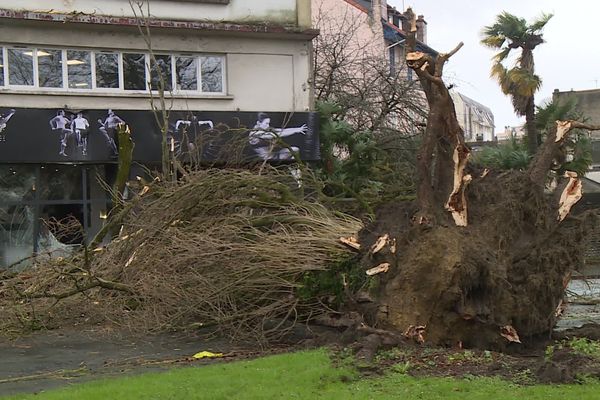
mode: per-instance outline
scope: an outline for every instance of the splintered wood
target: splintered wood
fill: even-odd
[[[501,331],[500,333],[502,337],[503,337],[510,342],[519,343],[521,343],[518,333],[512,325],[507,325],[502,327],[501,326]]]
[[[559,201],[558,218],[559,221],[563,221],[569,213],[572,207],[581,199],[582,195],[582,183],[578,176],[576,172],[567,171],[564,176],[569,178],[569,181],[561,194],[560,200]]]
[[[370,269],[366,271],[367,276],[372,276],[376,275],[380,273],[388,272],[390,265],[389,263],[382,263],[377,266]]]
[[[411,339],[417,342],[417,343],[422,344],[425,342],[424,334],[426,329],[426,326],[421,325],[417,326],[413,325],[410,325],[403,334],[403,336],[409,339]]]
[[[339,238],[340,242],[356,250],[360,250],[361,246],[356,237],[352,236],[347,238],[341,237]]]
[[[454,170],[454,181],[453,190],[449,197],[448,201],[445,207],[449,211],[450,211],[457,226],[467,226],[468,222],[467,213],[467,203],[465,193],[466,188],[472,179],[471,175],[463,173],[464,171],[470,156],[470,149],[466,146],[462,144],[458,144],[454,150],[453,159],[455,167]]]
[[[557,128],[556,133],[555,143],[560,142],[571,129],[572,129],[573,121],[569,120],[565,121],[556,121]]]
[[[389,239],[389,235],[387,234],[382,235],[384,236],[379,237],[375,243],[371,246],[370,253],[375,254],[382,250],[387,243],[388,245]]]

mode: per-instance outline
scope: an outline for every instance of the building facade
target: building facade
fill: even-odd
[[[322,36],[333,35],[339,35],[344,42],[344,51],[350,56],[380,59],[387,59],[392,72],[401,68],[409,74],[408,78],[412,80],[412,74],[403,67],[405,60],[405,47],[406,33],[409,28],[409,22],[403,13],[392,6],[387,4],[387,0],[312,0],[313,25],[321,30]],[[423,15],[419,15],[417,21],[417,50],[436,55],[438,53],[427,45],[427,24]]]
[[[454,103],[458,121],[464,132],[465,142],[491,142],[496,140],[495,135],[494,115],[489,108],[468,97],[461,93],[455,91],[451,91],[451,95]]]
[[[249,157],[278,160],[289,158],[290,154],[268,143],[272,131],[280,134],[308,160],[318,158],[317,117],[312,113],[311,70],[311,40],[318,34],[311,26],[311,0],[152,0],[148,2],[121,0],[0,0],[0,216],[0,267],[12,265],[35,254],[59,253],[95,234],[100,229],[109,207],[106,193],[99,181],[111,182],[115,174],[118,145],[115,135],[115,126],[125,121],[131,128],[136,164],[152,168],[160,165],[162,133],[154,117],[163,91],[168,114],[169,151],[177,154],[194,147],[193,142],[203,135],[214,137],[229,127],[236,128],[247,143]],[[52,222],[67,217],[78,219],[85,232],[72,232],[59,237]],[[209,152],[204,157],[217,157]]]

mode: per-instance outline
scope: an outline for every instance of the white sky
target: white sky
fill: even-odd
[[[478,0],[387,0],[389,4],[402,11],[403,6],[412,8],[417,15],[423,14],[428,24],[428,44],[437,51],[448,52],[462,40],[465,46],[445,64],[445,82],[454,84],[458,91],[491,108],[495,118],[496,132],[502,131],[506,125],[514,126],[524,122],[524,118],[520,118],[515,115],[509,98],[502,94],[496,82],[488,77],[494,52],[479,43],[482,28],[493,23],[497,14],[506,11],[530,21],[544,12],[555,14],[544,30],[545,43],[537,47],[534,53],[536,72],[543,80],[543,86],[536,96],[536,105],[550,98],[555,87],[562,91],[600,88],[600,52],[596,41],[600,38],[600,2],[593,0],[507,0],[498,1]]]

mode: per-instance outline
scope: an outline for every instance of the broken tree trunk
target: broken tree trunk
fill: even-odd
[[[454,105],[449,92],[442,79],[444,64],[463,46],[462,42],[454,49],[448,53],[439,54],[435,59],[429,54],[416,51],[416,19],[409,8],[410,17],[412,21],[411,31],[407,40],[409,51],[406,57],[408,66],[413,69],[419,78],[429,106],[428,120],[422,146],[417,159],[418,169],[418,199],[420,211],[418,218],[419,224],[437,221],[441,215],[439,211],[444,208],[450,211],[455,220],[461,224],[466,224],[466,204],[463,197],[464,189],[471,179],[463,173],[471,150],[465,145],[463,132],[457,121]]]
[[[429,105],[428,121],[418,158],[417,202],[391,204],[378,210],[375,222],[361,233],[359,240],[366,272],[379,281],[377,297],[378,311],[373,320],[379,327],[405,333],[411,327],[423,327],[420,336],[429,343],[502,349],[509,345],[516,346],[551,330],[557,318],[556,311],[563,298],[565,287],[571,272],[582,264],[582,246],[590,218],[570,216],[571,207],[581,196],[579,179],[572,173],[554,194],[546,189],[547,178],[567,134],[573,128],[600,129],[574,121],[558,121],[526,171],[497,172],[478,171],[468,164],[470,150],[464,139],[449,92],[442,79],[444,64],[461,48],[462,43],[448,53],[436,57],[416,51],[415,16],[409,8],[406,15],[413,22],[408,37],[407,65],[418,75]],[[369,251],[374,245],[378,252]],[[383,237],[386,245],[381,248]]]

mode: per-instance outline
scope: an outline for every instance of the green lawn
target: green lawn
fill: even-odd
[[[517,399],[539,400],[598,399],[600,395],[600,384],[557,386],[536,386],[524,387],[493,379],[479,379],[462,380],[431,378],[413,378],[397,373],[391,373],[380,378],[360,379],[349,369],[332,367],[326,350],[318,350],[267,357],[249,361],[176,369],[163,373],[155,373],[87,383],[35,395],[20,395],[2,399],[83,399],[88,400],[145,399],[287,399],[428,399],[471,399],[494,400]]]

